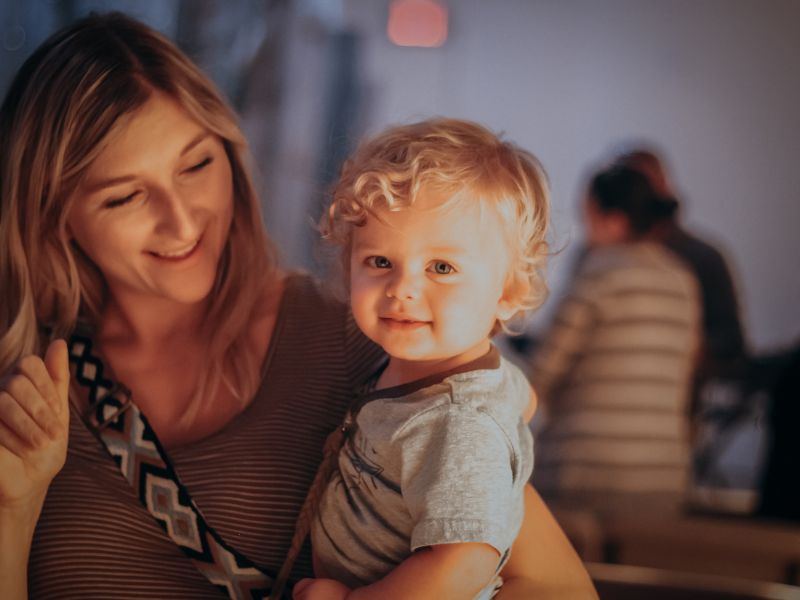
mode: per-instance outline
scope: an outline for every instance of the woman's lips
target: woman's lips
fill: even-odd
[[[183,249],[177,251],[166,253],[161,253],[150,251],[149,254],[158,260],[179,263],[187,260],[197,254],[197,251],[200,246],[201,238],[197,239],[194,244]]]

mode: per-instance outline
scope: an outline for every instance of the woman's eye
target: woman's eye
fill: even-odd
[[[192,173],[200,171],[210,164],[213,160],[211,157],[207,157],[198,163],[186,169],[185,172]]]
[[[368,265],[380,269],[386,269],[391,267],[391,263],[386,257],[380,256],[372,256],[368,257],[366,261]]]
[[[109,199],[104,202],[103,207],[109,209],[121,206],[126,204],[130,202],[139,192],[134,192],[122,198]]]
[[[434,273],[444,275],[451,274],[454,270],[452,266],[446,262],[440,261],[436,261],[431,265],[431,269]]]

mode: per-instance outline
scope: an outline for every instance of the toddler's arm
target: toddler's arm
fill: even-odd
[[[406,600],[411,597],[417,600],[438,600],[442,598],[471,600],[486,586],[495,573],[500,558],[498,552],[491,545],[480,543],[453,543],[426,547],[415,552],[379,581],[364,587],[352,590],[330,580],[316,579],[308,583],[299,583],[295,590],[295,600]]]

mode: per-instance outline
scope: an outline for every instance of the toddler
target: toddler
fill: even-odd
[[[295,590],[296,598],[316,598],[491,598],[502,583],[499,576],[523,517],[523,490],[533,467],[532,441],[527,422],[533,410],[532,393],[523,373],[502,358],[489,339],[513,317],[538,305],[546,291],[540,272],[547,252],[548,194],[543,169],[531,154],[501,139],[477,124],[451,119],[438,119],[390,129],[363,145],[345,165],[322,226],[325,237],[340,244],[353,316],[361,331],[385,350],[389,361],[354,406],[345,424],[345,441],[339,453],[338,467],[323,493],[311,529],[316,579],[303,581]]]

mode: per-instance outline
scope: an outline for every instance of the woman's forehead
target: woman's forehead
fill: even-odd
[[[112,171],[141,163],[153,164],[178,157],[190,147],[211,134],[204,126],[199,123],[182,107],[176,102],[162,93],[154,93],[143,105],[136,110],[121,117],[103,141],[87,175],[91,178],[110,175]]]

